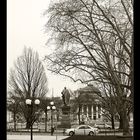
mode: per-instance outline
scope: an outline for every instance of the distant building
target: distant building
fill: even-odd
[[[99,96],[100,92],[99,89],[98,89],[91,84],[87,85],[86,87],[82,88],[79,89],[74,92],[77,92],[77,94],[81,99],[81,103],[82,105],[80,111],[80,120],[81,120],[88,123],[91,122],[98,122],[98,121],[100,122],[105,120],[108,121],[108,119],[103,115],[102,115],[104,111],[104,110],[101,105],[101,100]],[[129,120],[132,121],[133,121],[133,113],[132,110],[129,116]],[[76,118],[78,121],[78,114],[79,108],[78,106],[76,113]],[[115,118],[115,120],[119,120],[117,118],[118,115],[116,115]]]
[[[82,101],[81,103],[82,105],[80,115],[80,119],[86,122],[91,121],[99,121],[103,120],[102,115],[102,108],[100,103],[98,94],[101,92],[97,89],[97,88],[90,84],[83,88],[81,88],[76,91],[77,93],[80,97]],[[79,108],[77,108],[77,120],[78,118],[78,112]]]

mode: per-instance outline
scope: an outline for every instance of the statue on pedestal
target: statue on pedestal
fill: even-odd
[[[61,91],[63,104],[62,109],[62,116],[61,123],[59,127],[62,128],[70,128],[71,127],[70,112],[70,92],[69,91],[65,86],[62,92]]]
[[[68,106],[70,101],[70,94],[67,88],[65,86],[62,92],[61,92],[64,105],[64,106]]]

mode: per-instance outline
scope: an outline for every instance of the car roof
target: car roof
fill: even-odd
[[[87,126],[92,127],[89,125],[79,125],[78,127],[85,126]]]
[[[78,125],[81,126],[88,126],[86,125]]]

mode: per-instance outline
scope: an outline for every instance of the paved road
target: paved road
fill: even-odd
[[[47,134],[37,135],[39,134],[34,134],[33,136],[33,140],[62,140],[70,136],[57,135],[57,137],[55,133],[54,136],[52,136]],[[7,134],[7,140],[30,140],[30,134],[21,134],[20,136],[20,132],[19,134]],[[115,133],[115,135],[123,135],[120,133]],[[99,135],[106,135],[103,133],[98,133],[100,134],[96,134]],[[107,133],[109,134],[105,134],[108,135],[114,135],[111,133]]]
[[[70,136],[53,136],[41,135],[43,136],[39,135],[34,135],[33,138],[33,140],[62,140],[68,137]],[[30,135],[7,135],[7,140],[30,140]]]

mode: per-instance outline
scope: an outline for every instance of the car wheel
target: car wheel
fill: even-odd
[[[73,136],[74,134],[73,130],[72,132],[71,130],[69,133],[69,136]]]
[[[90,131],[92,132],[89,132],[89,135],[92,136],[94,135],[94,132]]]

